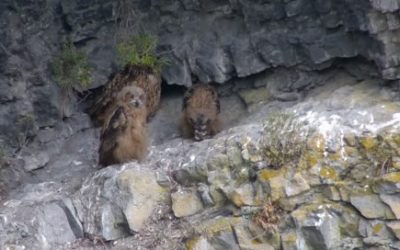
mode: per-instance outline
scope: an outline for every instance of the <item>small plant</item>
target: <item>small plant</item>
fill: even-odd
[[[157,39],[156,37],[149,35],[134,35],[122,41],[117,44],[117,51],[118,55],[119,63],[122,67],[126,65],[133,65],[147,67],[159,73],[164,65],[168,64],[166,60],[158,57],[156,53]]]
[[[273,167],[278,168],[288,163],[297,163],[306,148],[306,141],[310,131],[307,127],[306,122],[300,121],[293,116],[295,115],[288,113],[276,113],[269,116],[264,125],[264,140],[263,144],[266,158]]]
[[[2,145],[0,145],[0,168],[1,168],[5,165],[6,165],[7,160],[6,159],[6,153]]]
[[[258,225],[265,230],[277,229],[278,224],[279,224],[282,212],[281,208],[275,203],[270,201],[267,201],[263,206],[254,216],[253,218],[253,222]]]
[[[16,135],[17,143],[17,147],[20,149],[26,146],[29,142],[30,137],[32,137],[32,130],[34,130],[35,123],[35,116],[32,112],[28,112],[18,117],[16,123],[18,130]]]
[[[61,109],[64,110],[68,101],[68,104],[74,95],[74,92],[80,92],[89,87],[91,83],[91,70],[88,64],[87,56],[84,52],[78,51],[72,43],[65,43],[59,56],[54,59],[53,64],[53,71],[57,84],[60,86],[62,95],[61,100]],[[63,112],[62,116],[64,115],[64,111]]]

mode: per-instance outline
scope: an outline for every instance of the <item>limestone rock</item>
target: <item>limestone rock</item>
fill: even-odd
[[[147,218],[151,215],[155,206],[159,202],[163,195],[163,190],[156,181],[154,174],[144,171],[134,169],[130,169],[124,171],[118,175],[117,184],[120,190],[126,192],[125,196],[127,196],[127,203],[123,209],[124,214],[131,230],[134,231],[139,231],[142,227]]]
[[[400,218],[400,198],[398,194],[394,195],[389,195],[381,194],[380,197],[383,202],[388,205],[398,221]]]
[[[310,190],[310,187],[307,182],[302,176],[300,173],[296,173],[285,185],[285,192],[288,197],[294,196],[306,191]]]
[[[260,241],[260,239],[254,240],[258,236],[256,235],[252,235],[246,227],[242,226],[238,226],[234,227],[235,237],[236,235],[237,239],[240,249],[247,250],[272,250],[275,248],[266,242]]]
[[[49,159],[49,157],[47,153],[45,152],[40,152],[39,154],[30,156],[24,157],[24,163],[25,161],[24,168],[28,171],[32,171],[43,167],[48,163]]]
[[[386,224],[393,233],[397,238],[398,239],[400,240],[400,223],[399,221],[395,221],[393,222],[387,222]]]
[[[178,191],[171,194],[172,204],[172,209],[176,217],[184,217],[188,216],[193,215],[199,212],[203,209],[203,205],[200,198],[199,197],[195,190],[178,190]]]
[[[361,219],[359,225],[359,232],[364,238],[373,237],[379,237],[383,239],[390,239],[393,237],[392,236],[387,227],[387,226],[384,221],[374,220],[365,220]]]
[[[363,216],[370,219],[383,218],[389,218],[387,219],[394,218],[394,217],[393,213],[387,208],[385,204],[383,204],[379,198],[379,196],[371,194],[372,195],[352,195],[350,199],[351,204],[357,208]]]
[[[230,186],[222,188],[224,192],[232,203],[239,207],[251,205],[255,205],[254,189],[252,185],[253,184],[243,184],[238,187]]]
[[[252,105],[270,101],[272,98],[271,94],[270,94],[268,89],[265,86],[264,88],[252,89],[247,90],[243,90],[239,92],[239,95],[248,107]]]
[[[187,250],[216,250],[205,237],[201,237],[199,238],[189,239],[186,243]]]
[[[323,249],[331,249],[337,246],[340,242],[341,237],[339,225],[339,218],[327,207],[321,205],[320,208],[316,207],[306,207],[298,209],[292,212],[291,215],[294,220],[296,225],[301,231],[302,239],[306,245],[312,248]]]
[[[70,199],[66,198],[64,193],[59,191],[59,185],[52,183],[29,184],[26,191],[21,190],[18,199],[11,200],[3,205],[0,223],[0,246],[4,247],[9,246],[18,249],[53,249],[57,246],[77,239],[83,236],[83,227],[75,212]]]
[[[109,240],[116,239],[126,236],[129,232],[128,228],[132,231],[140,231],[148,218],[152,215],[153,211],[157,205],[165,196],[164,190],[157,184],[155,175],[151,171],[142,169],[134,164],[121,165],[119,169],[107,168],[101,170],[94,176],[86,180],[80,191],[75,194],[74,203],[80,219],[83,223],[85,232],[89,234]]]
[[[379,193],[392,194],[400,192],[400,173],[398,172],[391,172],[393,173],[389,173],[383,176],[378,180],[377,181],[376,186],[377,190]]]

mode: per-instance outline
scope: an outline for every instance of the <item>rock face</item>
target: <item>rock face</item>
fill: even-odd
[[[124,0],[68,1],[53,0],[21,1],[4,0],[0,4],[0,198],[0,249],[98,249],[104,245],[112,249],[368,249],[399,249],[400,225],[400,114],[399,95],[384,81],[400,79],[398,39],[400,3],[394,0],[351,0],[201,1]],[[150,124],[152,146],[147,160],[97,169],[98,129],[93,128],[88,116],[77,110],[65,121],[58,120],[59,90],[51,76],[51,61],[63,42],[69,39],[79,48],[85,51],[94,70],[94,88],[105,83],[108,76],[115,68],[114,41],[120,29],[129,33],[149,32],[160,37],[159,51],[172,62],[162,73],[166,83],[190,86],[195,79],[224,84],[220,86],[222,116],[226,123],[224,130],[212,139],[196,142],[177,138],[177,115],[180,111],[181,94],[162,101],[160,112]]]
[[[233,1],[165,1],[161,0],[151,1],[92,1],[83,3],[77,0],[67,1],[56,0],[18,1],[4,0],[0,6],[0,58],[2,63],[0,70],[0,129],[5,132],[0,135],[4,144],[18,148],[42,129],[56,124],[60,106],[59,90],[51,76],[52,58],[59,52],[63,42],[70,40],[78,47],[86,52],[93,70],[93,87],[104,84],[111,72],[115,70],[115,37],[117,32],[128,33],[146,32],[159,36],[159,51],[171,62],[162,75],[167,83],[190,86],[194,80],[192,76],[206,82],[226,83],[231,79],[248,77],[270,69],[294,67],[309,70],[320,70],[328,67],[338,58],[363,58],[373,61],[383,79],[395,80],[400,78],[397,34],[400,27],[400,20],[398,16],[399,4],[395,1],[364,0],[360,1],[342,0],[338,1],[304,0],[257,2],[245,0]],[[293,96],[286,96],[281,98],[293,100]]]
[[[149,155],[142,163],[134,162],[97,169],[69,169],[88,176],[81,183],[77,177],[65,182],[60,176],[47,182],[40,180],[33,184],[24,184],[10,193],[0,206],[0,244],[2,248],[27,249],[98,249],[103,244],[111,249],[301,249],[395,249],[399,239],[400,121],[400,107],[397,93],[387,87],[380,86],[377,79],[366,78],[362,80],[343,71],[323,72],[324,85],[311,89],[299,102],[283,102],[279,100],[248,104],[252,112],[231,128],[227,128],[213,138],[199,142],[174,138],[153,142]],[[49,153],[46,165],[30,172],[47,177],[41,171],[61,170],[63,159],[54,151],[42,150]],[[95,146],[85,143],[85,151],[75,157],[93,168],[97,163],[84,157],[85,153],[97,151]],[[87,139],[94,132],[84,125],[79,126],[71,121],[76,135]],[[74,134],[60,138],[56,142],[74,141]],[[281,157],[279,166],[271,165],[272,157]],[[27,161],[34,156],[42,158],[40,154],[29,153],[26,147]],[[284,148],[280,155],[266,154],[267,148],[270,152]],[[222,106],[230,104],[230,98],[221,97]],[[228,110],[221,113],[222,117],[236,115]],[[287,107],[277,113],[275,107]],[[170,112],[176,112],[173,104]],[[40,140],[45,141],[46,136],[42,135]],[[238,93],[248,89],[237,89]],[[281,124],[278,128],[272,124]],[[294,126],[301,123],[303,127]]]

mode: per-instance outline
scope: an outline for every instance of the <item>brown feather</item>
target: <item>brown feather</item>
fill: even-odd
[[[122,89],[117,98],[119,101],[115,110],[106,120],[103,127],[100,140],[101,140],[99,151],[99,163],[104,166],[113,164],[122,163],[135,159],[139,160],[143,160],[147,154],[148,142],[147,125],[146,121],[147,117],[147,112],[145,104],[145,95],[141,89],[137,87],[128,86]],[[131,101],[132,99],[142,98],[138,96],[143,96],[143,100],[138,106],[132,106]]]
[[[191,138],[195,137],[197,141],[216,134],[220,131],[222,124],[219,116],[220,110],[220,104],[218,95],[215,89],[209,85],[203,84],[196,84],[187,90],[184,96],[183,103],[183,115],[180,122],[180,127],[182,135],[187,138]]]
[[[143,89],[147,97],[146,107],[148,112],[146,120],[149,120],[155,113],[159,107],[161,92],[161,79],[160,75],[149,68],[129,65],[127,65],[124,69],[117,73],[105,84],[105,88],[101,95],[97,98],[92,106],[88,110],[89,114],[101,125],[105,122],[106,118],[115,110],[117,103],[116,97],[121,90],[126,86],[137,86]]]

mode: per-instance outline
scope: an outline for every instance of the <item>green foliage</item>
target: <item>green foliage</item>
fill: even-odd
[[[302,155],[306,148],[307,138],[311,131],[306,127],[307,123],[299,120],[292,114],[288,113],[276,113],[270,115],[264,124],[264,137],[263,144],[265,155],[271,165],[277,168],[289,163],[297,163]]]
[[[0,147],[0,168],[4,166],[6,163],[6,155],[5,150],[1,144]]]
[[[80,91],[85,88],[89,87],[91,83],[91,71],[88,63],[86,54],[84,52],[78,51],[72,43],[65,43],[60,55],[53,60],[53,72],[56,79],[58,85],[64,90],[68,92],[76,91]]]
[[[22,148],[28,144],[30,136],[31,137],[32,136],[30,132],[34,129],[35,123],[34,125],[35,120],[35,116],[32,112],[28,112],[18,117],[16,124],[18,128],[17,139],[18,148]]]
[[[159,73],[164,65],[168,64],[166,60],[157,56],[156,52],[157,42],[158,42],[156,37],[149,35],[134,35],[122,41],[117,44],[117,50],[119,62],[121,66],[129,65],[133,65],[147,67]]]

